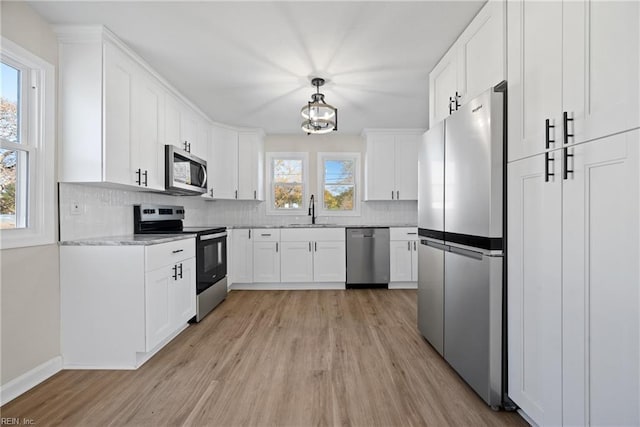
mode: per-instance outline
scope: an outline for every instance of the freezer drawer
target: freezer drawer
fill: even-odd
[[[420,332],[431,345],[443,356],[444,347],[444,257],[446,245],[421,239],[418,254],[418,325]]]
[[[482,253],[450,246],[449,252],[445,252],[444,319],[444,358],[460,375],[489,405],[498,407],[501,403],[502,384],[502,256],[488,256]]]
[[[366,285],[367,284],[388,284],[390,275],[390,247],[389,228],[347,228],[346,231],[346,284]]]

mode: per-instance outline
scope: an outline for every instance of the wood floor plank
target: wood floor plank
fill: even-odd
[[[296,291],[231,291],[226,301],[200,323],[189,327],[137,371],[63,371],[1,408],[3,417],[31,418],[39,425],[86,426],[326,426],[402,426],[485,425],[490,426],[527,425],[516,413],[492,412],[421,336],[417,330],[416,290],[358,290]]]

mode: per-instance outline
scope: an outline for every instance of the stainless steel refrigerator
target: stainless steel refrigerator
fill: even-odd
[[[418,223],[420,239],[418,283],[418,325],[421,333],[470,386],[492,407],[503,407],[503,371],[504,291],[504,170],[504,111],[505,99],[504,82],[474,99],[443,121],[431,127],[424,137],[420,150],[419,171]]]

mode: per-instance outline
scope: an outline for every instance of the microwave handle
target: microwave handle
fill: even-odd
[[[206,167],[203,165],[201,165],[200,164],[202,173],[204,176],[203,182],[201,186],[202,188],[206,188],[207,184],[207,176]]]

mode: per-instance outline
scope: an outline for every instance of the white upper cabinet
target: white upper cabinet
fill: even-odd
[[[149,188],[162,191],[165,187],[164,178],[164,151],[162,147],[162,135],[164,119],[164,90],[155,79],[140,70],[134,77],[134,82],[131,106],[132,145],[131,158],[131,164],[139,167],[133,170],[136,180],[140,174],[144,184]]]
[[[218,126],[211,127],[211,138],[210,155],[208,159],[208,177],[209,191],[208,196],[217,199],[235,199],[238,186],[238,132],[234,130]]]
[[[237,199],[244,200],[264,200],[264,143],[262,131],[242,131],[238,133],[238,178]]]
[[[558,148],[562,145],[584,142],[632,129],[640,126],[639,96],[640,6],[638,2],[567,1],[561,2],[519,1],[508,2],[507,16],[508,26],[508,133],[510,161]]]
[[[447,117],[459,107],[505,79],[506,52],[505,39],[505,14],[506,2],[502,0],[490,0],[479,12],[473,20],[430,73],[429,78],[429,109],[430,113],[429,122],[430,127]]]
[[[196,113],[171,94],[167,93],[165,111],[166,118],[165,129],[165,144],[173,145],[198,157],[206,160],[209,150],[209,124]]]
[[[366,139],[365,170],[365,183],[364,200],[417,200],[418,168],[418,158],[419,146],[423,130],[381,130],[371,129],[364,132]]]

